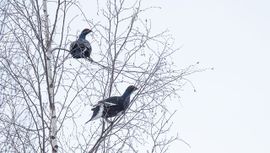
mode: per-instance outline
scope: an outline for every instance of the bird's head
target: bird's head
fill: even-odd
[[[87,28],[86,28],[80,33],[86,35],[91,32],[93,31]]]
[[[130,85],[126,90],[126,92],[131,93],[137,90],[138,88],[132,85]]]
[[[92,30],[85,28],[87,29],[84,29],[81,33],[79,37],[79,39],[85,39],[86,35],[91,32],[92,32]]]
[[[129,97],[132,93],[133,92],[138,89],[138,88],[132,85],[130,85],[125,91],[123,95],[121,96],[125,97]]]

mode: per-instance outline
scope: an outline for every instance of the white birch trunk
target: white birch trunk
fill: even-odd
[[[47,7],[47,0],[43,0],[43,4],[44,22],[44,26],[46,45],[46,56],[47,56],[45,60],[46,62],[47,80],[48,92],[50,111],[50,134],[49,132],[50,137],[50,141],[52,149],[52,153],[56,153],[58,152],[57,137],[57,122],[55,106],[54,99],[54,88],[52,64],[51,62],[52,56],[51,42],[50,37],[48,12]]]

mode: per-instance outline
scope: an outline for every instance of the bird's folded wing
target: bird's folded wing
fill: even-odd
[[[113,103],[108,102],[104,102],[104,104],[109,106],[113,106],[118,105]]]
[[[81,42],[85,45],[84,46],[90,49],[91,48],[91,44],[88,42],[90,41],[84,40]]]
[[[102,104],[103,104],[111,106],[118,105],[119,103],[120,100],[121,102],[121,97],[115,96],[114,97],[110,97],[106,99],[102,100],[97,103]]]

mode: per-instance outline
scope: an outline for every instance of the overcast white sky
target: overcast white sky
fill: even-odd
[[[269,88],[270,84],[270,52],[270,1],[264,0],[157,0],[154,4],[162,6],[162,10],[157,11],[159,16],[155,15],[153,20],[163,28],[168,28],[173,34],[177,43],[183,44],[183,48],[177,55],[179,59],[179,66],[192,63],[199,61],[203,67],[215,67],[215,70],[196,74],[190,77],[198,92],[194,93],[191,88],[186,87],[182,95],[182,101],[183,107],[178,111],[177,122],[177,127],[181,137],[191,145],[191,149],[179,143],[173,146],[173,152],[190,153],[270,153],[270,92]]]
[[[180,67],[195,63],[199,60],[201,67],[214,67],[215,71],[208,71],[196,74],[190,77],[197,90],[196,94],[190,87],[186,86],[185,90],[181,93],[183,105],[177,113],[175,126],[181,137],[191,145],[191,149],[182,143],[174,144],[170,152],[195,153],[270,153],[270,100],[269,96],[270,76],[270,0],[147,0],[148,5],[162,6],[162,8],[149,13],[155,30],[163,30],[167,28],[171,31],[176,40],[176,44],[184,47],[176,54],[177,63]]]

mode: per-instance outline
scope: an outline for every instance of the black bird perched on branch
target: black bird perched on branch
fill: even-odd
[[[130,103],[130,95],[138,88],[134,87],[136,86],[130,85],[125,91],[123,95],[121,96],[116,96],[110,97],[106,99],[100,101],[91,109],[93,112],[93,114],[90,120],[85,123],[87,123],[100,117],[102,117],[106,119],[112,117],[116,116],[124,112],[128,107]]]
[[[93,30],[87,29],[87,28],[83,30],[79,36],[78,40],[75,41],[71,43],[70,48],[70,52],[73,58],[90,58],[91,61],[92,59],[90,57],[90,56],[92,49],[91,45],[88,40],[85,39],[86,35],[90,33]]]

